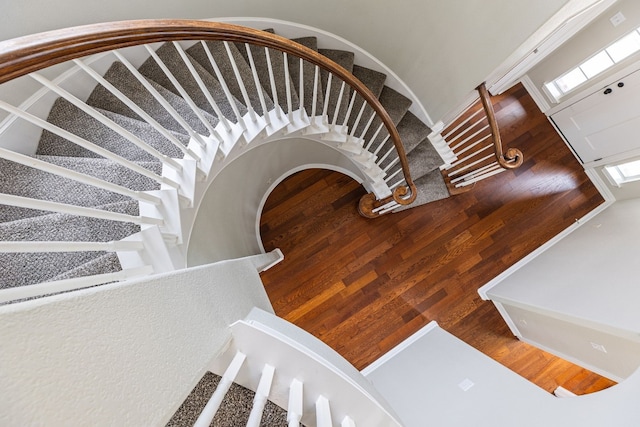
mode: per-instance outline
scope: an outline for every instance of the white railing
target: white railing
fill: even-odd
[[[233,382],[256,392],[247,426],[258,426],[267,399],[286,410],[288,427],[299,427],[301,422],[308,426],[326,427],[337,426],[399,426],[400,424],[382,399],[364,377],[344,359],[320,341],[287,322],[259,309],[253,309],[247,318],[231,325],[232,341],[228,350],[213,362],[211,370],[222,377],[216,389],[198,418],[195,426],[209,426],[224,397]]]
[[[234,44],[226,40],[190,40],[180,37],[170,42],[176,58],[169,62],[158,53],[158,44],[141,44],[129,49],[130,42],[123,43],[124,48],[107,49],[93,57],[83,57],[75,52],[66,58],[84,87],[99,85],[132,112],[162,139],[162,144],[154,144],[105,114],[86,100],[89,94],[73,88],[72,81],[53,78],[51,71],[28,64],[28,71],[11,71],[39,85],[36,90],[39,98],[61,97],[82,114],[91,118],[99,128],[113,133],[161,165],[162,172],[158,174],[135,160],[105,148],[87,131],[78,135],[45,119],[46,113],[35,107],[32,99],[19,106],[0,100],[0,109],[9,115],[0,129],[21,126],[45,131],[153,181],[161,186],[161,190],[141,191],[128,188],[128,182],[113,182],[69,169],[26,154],[0,148],[0,158],[84,184],[90,191],[95,188],[116,193],[139,203],[140,215],[132,215],[84,206],[38,199],[22,195],[0,193],[0,204],[17,207],[140,225],[142,232],[153,226],[159,229],[152,239],[167,246],[158,253],[145,255],[151,246],[144,236],[133,236],[139,255],[132,255],[130,243],[121,246],[103,242],[3,242],[0,252],[57,252],[108,251],[117,253],[122,265],[133,271],[147,271],[151,259],[173,259],[172,265],[186,264],[171,248],[189,241],[189,236],[182,236],[182,230],[190,230],[192,226],[182,224],[182,209],[197,206],[214,178],[225,166],[251,147],[290,135],[303,135],[329,146],[348,157],[362,176],[364,185],[380,199],[391,196],[390,179],[397,180],[397,172],[386,178],[390,165],[383,170],[379,166],[396,154],[393,148],[378,156],[393,132],[375,99],[360,82],[345,82],[354,77],[343,73],[343,69],[312,51],[288,41],[278,47],[270,39],[266,45]],[[184,116],[137,67],[146,60],[157,66],[186,104]],[[213,70],[213,75],[224,95],[215,95],[187,51],[194,46],[203,48],[207,63],[202,66]],[[118,61],[130,74],[128,85],[103,77],[104,72]],[[186,79],[192,79],[216,116],[210,115],[199,108],[190,90],[196,90],[191,83],[183,84]],[[234,47],[245,48],[248,60],[240,65],[252,74],[242,76],[241,67],[232,51]],[[133,88],[146,91],[145,97],[157,103],[152,107],[136,102],[137,97],[127,92]],[[187,75],[177,75],[170,65],[173,60],[181,61]],[[305,85],[312,88],[311,112],[305,110]],[[266,72],[260,73],[257,57],[266,62]],[[299,70],[299,79],[294,83],[291,78],[291,70]],[[169,154],[167,144],[185,157],[177,158],[174,150]],[[163,119],[177,123],[178,129],[164,123]],[[50,43],[44,37],[31,43]],[[377,117],[381,122],[373,131],[372,126]],[[227,102],[231,110],[230,117],[225,116]],[[177,132],[183,133],[189,142],[182,141]],[[19,50],[20,42],[12,44],[11,49]],[[282,75],[276,75],[276,66],[282,69]],[[348,105],[341,107],[344,99],[349,99]],[[95,281],[114,279],[112,275]],[[186,216],[193,222],[195,213]],[[264,85],[271,86],[269,91],[262,90]],[[256,112],[258,101],[262,115]],[[407,184],[401,179],[395,186]],[[123,40],[114,38],[115,46]],[[48,63],[60,62],[52,58]]]
[[[451,193],[464,192],[476,183],[501,173],[507,170],[519,167],[523,161],[522,153],[513,147],[503,152],[502,141],[490,96],[483,83],[477,89],[480,99],[472,105],[448,125],[444,126],[442,137],[458,159],[448,165],[443,170],[447,184]]]

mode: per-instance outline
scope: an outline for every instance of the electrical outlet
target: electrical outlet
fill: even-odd
[[[468,391],[474,384],[470,379],[467,378],[457,385],[464,391]]]
[[[610,21],[614,27],[619,25],[626,20],[626,17],[621,13],[623,12],[618,12],[610,18]]]
[[[592,342],[590,343],[593,349],[600,351],[604,353],[608,353],[603,345]]]

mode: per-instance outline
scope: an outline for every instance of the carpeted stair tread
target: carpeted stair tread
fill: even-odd
[[[95,258],[79,266],[52,278],[51,281],[63,280],[95,275],[117,272],[123,270],[116,254],[109,252]]]
[[[431,145],[430,141],[426,138],[431,134],[431,129],[415,115],[409,111],[407,112],[397,126],[398,131],[402,139],[404,148],[407,154],[411,153],[415,148],[423,144]]]
[[[384,107],[395,125],[398,126],[407,114],[408,110],[412,103],[408,98],[385,85],[379,98],[381,103]],[[373,136],[381,123],[380,119],[376,117],[373,121],[372,125],[367,133],[366,141]],[[383,128],[374,141],[372,147],[378,147],[381,142],[390,134]],[[384,144],[377,157],[382,157],[387,151],[393,147],[393,143],[389,138]],[[382,168],[386,167],[391,161],[397,157],[396,151],[380,164]],[[404,131],[407,135],[411,132]],[[401,141],[403,139],[401,134]]]
[[[313,99],[315,72],[315,66],[307,61],[303,61],[303,71],[304,107],[309,116],[313,110]],[[297,89],[300,85],[300,63],[299,58],[288,55],[288,60],[291,79],[296,85]],[[317,52],[318,50],[316,37],[304,37],[291,40]],[[324,100],[321,80],[318,81],[316,104],[316,115],[320,115],[323,108],[323,100]],[[298,89],[298,95],[300,98],[300,92]]]
[[[126,138],[89,115],[64,99],[58,97],[48,117],[49,122],[101,147],[132,161],[158,161],[155,157],[135,145]],[[97,109],[100,113],[166,155],[177,158],[183,158],[183,153],[153,127],[145,122],[123,115],[104,110]],[[102,158],[99,155],[51,132],[43,131],[37,153],[43,155],[60,155],[70,157],[85,157]],[[188,138],[181,134],[174,134],[185,146],[188,142]]]
[[[149,178],[134,172],[125,167],[106,159],[85,157],[81,158],[75,157],[35,155],[38,159],[82,173],[138,191],[151,191],[160,189],[160,184]],[[135,163],[159,175],[161,174],[162,166],[161,162],[155,162],[135,161]]]
[[[444,163],[439,154],[428,138],[428,136],[431,132],[430,128],[427,126],[411,112],[407,112],[397,127],[403,143],[409,164],[409,169],[414,180],[439,167]],[[390,169],[389,174],[391,174],[401,166],[398,162]],[[392,147],[389,142],[384,148]]]
[[[262,90],[264,97],[267,111],[270,111],[274,106],[270,96],[263,89],[256,86],[254,77],[250,67],[241,53],[237,45],[233,43],[228,43],[229,50],[234,60],[251,105],[253,109],[257,114],[262,115],[263,113],[258,90]],[[244,102],[244,97],[239,83],[237,79],[227,52],[225,45],[222,41],[208,41],[206,44],[215,60],[221,74],[231,93],[235,98]],[[187,53],[214,78],[217,78],[213,67],[204,48],[201,43],[197,43],[187,50]]]
[[[193,426],[220,381],[221,377],[210,372],[207,372],[168,422],[165,427],[180,427]],[[226,394],[218,411],[215,416],[211,425],[217,427],[237,427],[247,423],[255,394],[254,392],[234,383]],[[287,412],[270,401],[267,400],[260,425],[264,427],[288,427]]]
[[[447,188],[439,168],[434,170],[419,178],[414,180],[418,193],[416,200],[411,205],[398,207],[392,212],[399,212],[407,209],[412,208],[449,197],[450,195]]]
[[[277,97],[277,102],[284,112],[288,112],[288,105],[286,93],[286,85],[284,69],[284,58],[282,52],[269,48],[269,53],[271,61],[275,84],[275,89]],[[260,47],[255,45],[251,45],[250,49],[259,78],[262,87],[270,96],[274,102],[276,101],[273,95],[266,55],[264,47]],[[297,94],[296,86],[290,79],[291,97],[293,110],[295,110],[299,104],[299,100]],[[243,47],[235,43],[242,55],[248,63],[248,56]],[[273,29],[266,29],[262,31],[274,33]]]
[[[414,180],[440,167],[443,163],[443,162],[440,156],[428,139],[426,139],[412,150],[407,156],[410,171]]]
[[[319,53],[340,65],[350,72],[353,70],[354,62],[354,53],[349,51],[330,49],[318,49]],[[334,76],[332,79],[331,87],[329,91],[329,103],[328,114],[330,123],[333,123],[334,114],[337,107],[336,103],[339,97],[342,81]],[[350,100],[350,91],[348,86],[346,86],[340,103],[336,124],[342,124],[345,118]],[[321,79],[325,92],[328,84],[328,72],[321,69]]]
[[[139,231],[140,227],[134,224],[57,213],[13,221],[0,224],[0,240],[9,241],[105,241],[120,240]],[[60,253],[0,253],[0,288],[23,286],[43,282],[84,264],[102,255],[102,252],[64,252]],[[138,204],[134,202],[121,202],[102,206],[101,209],[134,215],[138,215]]]
[[[158,56],[170,70],[173,75],[189,96],[198,107],[216,117],[213,108],[175,47],[172,43],[165,43],[155,51]],[[231,104],[218,81],[194,59],[190,61],[222,113],[230,121],[235,123],[240,119],[236,117]],[[176,95],[181,96],[179,92],[154,59],[150,56],[138,69],[143,75],[161,85]],[[241,115],[246,114],[246,108],[239,100],[233,99]]]
[[[6,160],[0,158],[0,192],[8,194],[36,199],[88,207],[132,200],[129,197],[36,169]],[[67,167],[73,165],[72,169],[101,178],[109,177],[121,183],[130,183],[126,186],[142,190],[148,190],[158,188],[151,180],[121,167],[118,167],[111,162],[97,162],[82,158],[75,162],[68,162],[58,165]],[[4,205],[0,205],[0,222],[7,222],[29,217],[45,215],[50,212]]]
[[[188,133],[144,87],[128,69],[121,62],[114,62],[103,77],[112,84],[166,129],[187,135]],[[193,130],[203,135],[209,135],[208,130],[189,106],[185,100],[154,81],[149,82],[169,103],[189,125]],[[97,85],[87,100],[86,104],[135,119],[142,120],[139,116],[101,85]],[[202,110],[203,115],[214,128],[218,124],[218,119]]]
[[[386,80],[386,74],[354,64],[352,73],[357,78],[377,97],[380,96]],[[365,127],[374,110],[369,106],[367,106],[364,111],[355,133],[356,136],[360,136],[365,128]],[[364,101],[362,97],[358,95],[355,101],[352,114],[348,122],[350,130],[355,121]]]

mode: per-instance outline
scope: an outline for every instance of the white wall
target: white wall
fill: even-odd
[[[640,365],[640,312],[638,308],[640,289],[637,285],[640,269],[636,247],[640,241],[640,199],[631,199],[617,202],[558,243],[491,289],[488,294],[491,299],[507,304],[507,311],[511,311],[513,321],[523,338],[530,340],[582,363],[614,378],[624,378]],[[605,346],[606,354],[592,346],[591,342]],[[602,341],[611,339],[611,345]],[[626,342],[616,341],[620,338]]]
[[[99,1],[95,0],[27,0],[18,2],[3,0],[10,7],[4,7],[0,19],[0,40],[46,30],[103,21],[145,18],[204,18],[230,16],[260,16],[282,19],[309,25],[332,32],[363,47],[395,71],[414,90],[435,122],[462,102],[464,98],[546,21],[570,0],[493,0],[489,2],[473,0],[406,0],[399,2],[360,0],[345,1],[337,0],[316,1],[262,0],[222,1],[191,0],[187,2],[126,0]],[[590,3],[594,0],[572,0],[571,3]]]
[[[188,246],[187,262],[189,266],[200,265],[226,259],[256,254],[261,251],[260,238],[257,228],[260,218],[262,207],[261,203],[278,182],[290,174],[292,170],[309,165],[324,165],[324,168],[346,172],[361,183],[363,177],[353,163],[343,154],[321,143],[301,138],[291,138],[266,143],[248,151],[230,164],[217,176],[208,189],[198,210]]]
[[[401,344],[402,350],[395,352],[376,368],[365,374],[387,399],[408,427],[431,425],[436,426],[457,426],[491,427],[517,426],[521,427],[558,426],[598,427],[603,426],[634,427],[640,424],[640,412],[637,408],[637,399],[640,388],[640,370],[624,382],[601,392],[570,398],[557,398],[438,327],[431,324],[424,327],[419,338],[412,337]],[[465,391],[460,385],[469,380],[473,385]]]
[[[229,324],[246,316],[254,306],[273,312],[252,259],[225,262],[184,271],[155,276],[151,279],[101,286],[75,292],[0,307],[0,426],[67,425],[98,425],[139,426],[164,425],[201,377],[213,358],[222,350],[230,337]]]

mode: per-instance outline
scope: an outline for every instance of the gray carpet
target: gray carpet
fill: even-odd
[[[443,162],[427,139],[430,129],[409,111],[411,100],[384,85],[386,75],[354,64],[354,52],[318,48],[316,37],[302,37],[297,42],[328,57],[354,73],[380,100],[397,126],[405,147],[414,180],[419,185],[420,195],[412,207],[448,196],[446,187],[439,177],[438,168]],[[0,235],[2,239],[103,241],[120,239],[139,230],[136,226],[7,206],[0,206]],[[137,204],[124,196],[6,161],[0,161],[0,192],[76,205],[137,212]],[[3,287],[23,285],[56,278],[99,273],[120,268],[115,258],[101,253],[75,254],[4,254],[1,278]],[[140,191],[159,189],[158,183],[112,162],[89,150],[47,131],[43,131],[37,153],[42,160]],[[49,113],[48,121],[59,127],[158,174],[162,168],[156,158],[65,100],[57,99]],[[164,155],[181,159],[182,151],[101,85],[97,85],[86,102],[108,119],[140,138]],[[189,142],[188,129],[182,125],[154,98],[122,63],[115,61],[105,74],[105,78],[167,130],[184,146]],[[248,63],[245,45],[229,43],[229,52],[237,62],[238,72],[254,108],[261,112],[258,91],[263,91],[268,109],[273,108],[272,91],[264,47],[250,47],[262,87],[257,87]],[[138,69],[149,83],[196,132],[208,135],[207,129],[161,68],[150,58]],[[167,43],[156,51],[195,104],[198,112],[212,127],[219,122],[206,97],[173,44]],[[231,121],[237,120],[204,49],[199,42],[187,49],[187,59],[193,66],[224,115]],[[248,110],[241,102],[244,98],[223,42],[207,42],[208,46],[241,114]],[[270,50],[279,105],[287,109],[284,57],[281,53]],[[312,108],[314,66],[306,63],[303,67],[304,107],[309,113]],[[289,56],[290,85],[293,108],[299,107],[298,93],[300,74],[299,60]],[[341,82],[335,78],[330,93],[331,100],[329,114],[332,120]],[[322,71],[316,110],[321,113],[328,74]],[[351,91],[345,91],[341,102],[338,124],[344,120],[350,100]],[[353,126],[363,100],[357,97],[348,123]],[[372,110],[368,106],[356,130],[357,136],[363,131]],[[371,139],[381,121],[375,119],[365,137]],[[393,151],[380,165],[384,168],[398,157]],[[388,135],[384,129],[375,139],[372,150]],[[388,140],[378,154],[378,159],[393,146]],[[401,166],[398,161],[388,170],[389,175],[397,172]],[[397,182],[403,175],[397,174],[389,183]]]
[[[191,392],[183,403],[166,425],[166,427],[192,427],[222,378],[208,371]],[[236,384],[233,384],[224,399],[219,410],[216,414],[211,425],[215,427],[232,427],[243,426],[247,423],[255,394],[254,392]],[[260,425],[264,427],[287,427],[286,411],[268,400],[263,411],[263,415]]]
[[[198,114],[213,128],[219,123],[214,110],[173,44],[164,44],[157,52],[171,69],[172,73],[196,105],[194,110],[152,58],[139,67],[146,80],[188,125],[181,125],[121,62],[113,62],[104,77],[182,144],[188,144],[190,129],[204,135],[210,134]],[[386,75],[354,64],[354,53],[345,51],[318,49],[315,37],[297,38],[298,43],[320,52],[354,73],[379,99],[397,125],[408,155],[411,169],[420,193],[412,207],[446,197],[448,193],[438,169],[442,162],[427,137],[431,130],[408,110],[412,102],[384,84]],[[140,230],[137,225],[6,206],[0,206],[0,240],[55,241],[103,241],[120,240]],[[0,192],[130,214],[138,216],[138,203],[127,197],[0,159]],[[114,253],[94,252],[0,254],[0,289],[116,271],[122,268]],[[159,189],[157,183],[50,132],[43,130],[37,153],[38,159],[137,190],[144,191]],[[150,154],[65,100],[57,99],[47,119],[55,125],[158,174],[162,165]],[[279,52],[269,49],[275,78],[274,87],[271,87],[265,48],[250,47],[258,71],[260,86],[256,86],[248,64],[245,45],[230,43],[231,56],[238,62],[238,70],[254,110],[261,112],[258,90],[264,93],[267,110],[274,108],[273,91],[277,94],[279,105],[287,112],[287,104],[284,56]],[[166,156],[182,158],[182,151],[104,87],[97,84],[86,102],[105,117],[135,135]],[[197,44],[187,50],[188,58],[226,118],[233,122],[238,120],[202,46]],[[253,393],[238,386],[233,386],[213,424],[217,426],[235,426],[244,424],[249,414]],[[192,424],[220,379],[207,373],[167,425],[173,426]],[[241,116],[248,111],[224,44],[210,41],[209,45]],[[299,108],[300,67],[298,59],[290,57],[286,64],[289,68],[292,108]],[[303,67],[304,106],[308,113],[312,111],[314,66],[306,63]],[[269,402],[262,422],[263,426],[286,426],[286,412]],[[335,78],[330,91],[329,119],[333,118],[341,82]],[[321,115],[328,74],[322,71],[316,110]],[[338,124],[343,124],[352,93],[346,89],[340,105]],[[357,96],[348,124],[353,126],[363,100]],[[368,106],[356,130],[357,137],[362,133],[372,110]],[[380,122],[377,118],[366,134],[367,139],[372,138]],[[388,135],[384,130],[376,138],[373,149]],[[380,165],[385,166],[398,157],[394,152]],[[393,145],[387,141],[379,156]],[[389,172],[399,170],[396,164]]]
[[[262,114],[262,109],[258,90],[262,90],[267,110],[270,111],[274,106],[270,96],[262,88],[258,89],[250,67],[245,61],[241,53],[236,45],[232,43],[228,43],[229,49],[236,62],[239,74],[248,96],[251,106],[258,114]],[[244,101],[244,97],[240,85],[235,75],[232,64],[223,42],[217,41],[207,42],[208,47],[230,92],[236,99]],[[186,50],[192,59],[212,78],[217,78],[215,72],[206,52],[201,43],[198,43]],[[246,106],[240,104],[241,109]]]

